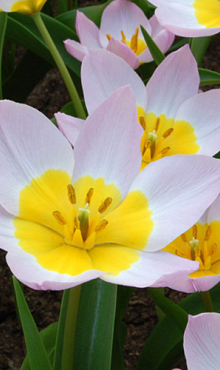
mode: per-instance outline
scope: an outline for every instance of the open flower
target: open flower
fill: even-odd
[[[188,370],[219,370],[220,358],[220,314],[216,313],[203,313],[196,316],[189,315],[188,323],[184,335],[184,351],[186,359],[187,365]]]
[[[175,254],[179,256],[199,263],[198,270],[190,274],[186,279],[178,281],[174,281],[171,288],[187,292],[200,291],[206,291],[210,289],[220,281],[220,195],[217,198],[195,225],[172,242],[168,246],[163,249],[166,251]]]
[[[10,0],[0,0],[0,10],[4,11],[5,12],[17,12],[30,15],[31,14],[41,11],[41,10],[46,2],[48,0],[22,0],[18,1]]]
[[[220,5],[219,1],[215,0],[183,0],[150,0],[151,3],[158,7],[155,12],[157,18],[161,25],[177,35],[187,37],[192,37],[207,36],[215,34],[220,31]]]
[[[168,56],[158,67],[145,87],[139,76],[121,59],[105,50],[94,51],[85,57],[82,64],[82,82],[87,109],[90,113],[115,90],[121,86],[129,84],[135,95],[139,121],[143,133],[140,145],[142,156],[142,169],[149,163],[166,156],[171,156],[177,154],[203,154],[212,156],[220,150],[220,90],[213,90],[203,93],[198,93],[200,81],[196,62],[187,44],[182,48]],[[82,120],[78,123],[75,118],[68,117],[63,114],[57,116],[59,126],[64,133],[73,130],[72,145],[76,139],[77,125],[79,130],[83,125]]]
[[[2,166],[0,174],[0,246],[8,251],[7,262],[17,278],[30,287],[37,289],[65,289],[98,277],[109,282],[140,287],[157,285],[166,286],[175,278],[180,279],[199,268],[193,262],[159,250],[164,247],[193,224],[218,195],[220,180],[220,161],[206,156],[175,156],[155,161],[140,173],[141,154],[138,149],[142,132],[141,127],[137,125],[135,99],[130,88],[126,86],[116,91],[88,117],[75,144],[74,152],[66,139],[49,120],[33,108],[7,101],[0,101],[0,159]]]
[[[174,35],[160,26],[155,16],[148,20],[141,9],[130,1],[124,0],[115,0],[106,7],[102,15],[100,29],[82,13],[78,11],[76,18],[76,29],[80,43],[73,40],[66,40],[65,45],[68,52],[77,59],[82,61],[84,57],[90,50],[104,48],[116,54],[125,60],[132,68],[136,69],[140,63],[149,62],[153,60],[150,52],[146,44],[140,28],[140,24],[145,28],[162,51],[166,52],[174,40]]]

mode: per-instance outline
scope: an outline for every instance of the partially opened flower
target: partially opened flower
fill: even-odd
[[[148,20],[141,9],[133,3],[127,0],[115,0],[106,7],[102,15],[100,29],[82,13],[78,11],[76,18],[76,29],[80,43],[73,40],[66,40],[65,45],[68,52],[77,59],[82,61],[84,57],[90,50],[104,48],[116,54],[125,60],[132,68],[136,68],[142,63],[152,61],[153,59],[141,32],[140,25],[144,27],[162,51],[166,52],[174,40],[174,35],[160,26],[155,16]]]
[[[184,335],[184,351],[186,359],[187,365],[188,370],[219,370],[220,362],[220,314],[216,313],[203,313],[196,316],[189,315],[188,323]]]
[[[151,3],[158,7],[155,12],[156,17],[161,24],[170,31],[180,36],[193,37],[207,36],[215,34],[220,32],[220,4],[218,0],[171,0],[150,0]]]
[[[32,14],[41,11],[41,10],[46,2],[48,0],[22,0],[18,1],[10,0],[0,0],[0,10],[6,12],[17,12],[25,14]]]
[[[135,100],[132,92],[128,86],[116,91],[87,118],[75,144],[74,153],[70,144],[54,125],[39,112],[30,107],[7,101],[0,101],[0,159],[1,163],[0,182],[0,246],[8,252],[7,261],[15,276],[30,287],[37,289],[65,289],[98,277],[109,282],[140,287],[157,285],[168,286],[174,278],[180,279],[197,269],[193,262],[159,250],[164,247],[193,224],[217,196],[220,182],[220,161],[206,156],[175,156],[155,161],[140,173],[141,154],[138,149],[142,132],[141,127],[137,125]]]
[[[166,251],[196,262],[199,262],[199,266],[198,270],[190,274],[186,279],[178,281],[174,281],[171,288],[187,292],[200,291],[207,291],[220,281],[220,195],[217,198],[195,225],[176,239],[166,247],[163,249]]]
[[[165,156],[171,156],[177,154],[196,154],[215,155],[220,149],[220,89],[198,94],[200,80],[196,62],[187,44],[182,48],[168,56],[158,67],[145,87],[139,76],[121,59],[105,50],[94,51],[84,58],[82,65],[82,82],[87,109],[90,113],[114,91],[121,86],[129,84],[135,95],[139,121],[143,133],[140,145],[142,156],[142,169],[148,164]],[[70,117],[66,119],[65,115],[57,115],[59,126],[63,132],[70,131],[72,125],[74,130],[73,137],[77,133],[77,120]],[[81,120],[78,125],[78,129],[83,126]],[[72,144],[77,138],[73,138]]]

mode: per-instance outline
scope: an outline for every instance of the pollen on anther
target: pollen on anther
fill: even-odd
[[[159,127],[160,122],[160,118],[158,117],[156,121],[154,132],[155,131],[156,133]]]
[[[187,239],[185,233],[184,233],[180,235],[182,236],[181,237],[184,242],[187,242]]]
[[[111,35],[110,34],[106,34],[107,39],[110,41],[111,39]]]
[[[166,130],[162,136],[164,137],[162,138],[168,138],[166,137],[170,136],[174,129],[172,128],[168,128],[170,129]]]
[[[67,186],[68,193],[68,197],[71,204],[75,204],[76,202],[76,195],[74,187],[70,184]]]
[[[95,228],[95,232],[97,232],[101,231],[107,226],[108,222],[108,221],[104,219],[100,222],[99,223]]]
[[[208,241],[211,235],[212,231],[211,225],[209,225],[206,231],[205,237],[204,240],[207,241]]]
[[[138,40],[139,28],[136,28],[135,33],[132,37],[131,40],[131,45],[130,43],[131,50],[135,53],[137,52],[138,46]]]
[[[108,197],[101,203],[101,204],[99,208],[98,207],[98,212],[100,213],[104,213],[110,205],[112,202],[112,198]]]
[[[138,118],[140,119],[139,120],[140,124],[145,131],[146,128],[146,122],[144,117],[142,116]]]
[[[193,225],[192,229],[192,233],[194,238],[197,239],[197,226],[195,225]]]
[[[86,196],[85,203],[86,204],[90,205],[91,199],[94,192],[94,189],[92,188],[90,188]]]
[[[167,147],[161,150],[161,154],[163,155],[167,154],[167,153],[170,149],[170,147]]]
[[[122,37],[121,42],[126,43],[126,37],[123,31],[121,31],[121,33]]]
[[[55,211],[54,210],[53,215],[60,225],[64,225],[66,224],[66,220],[65,219],[61,214],[59,211]]]

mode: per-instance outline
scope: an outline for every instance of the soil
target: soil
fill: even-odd
[[[20,367],[24,358],[26,350],[21,327],[17,318],[12,289],[11,278],[11,273],[5,261],[5,252],[0,251],[0,289],[1,293],[0,316],[0,331],[1,335],[0,348],[0,370],[18,370]],[[157,317],[154,304],[146,289],[134,289],[134,291],[124,318],[128,331],[127,337],[124,349],[125,364],[127,370],[135,370],[138,358],[146,341],[157,322]],[[51,69],[42,80],[27,99],[26,103],[36,108],[45,114],[47,117],[52,118],[55,112],[59,111],[63,105],[69,101],[69,97],[63,82],[57,70]],[[24,286],[25,295],[29,306],[40,331],[51,323],[58,320],[62,292],[46,291],[34,291]],[[219,62],[220,48],[220,34],[213,37],[202,66],[220,72]],[[187,295],[166,289],[165,294],[177,303]],[[187,370],[183,359],[180,363],[175,365]],[[91,5],[91,2],[84,2],[84,5]]]

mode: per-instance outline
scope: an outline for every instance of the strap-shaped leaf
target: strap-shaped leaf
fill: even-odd
[[[155,62],[158,66],[165,58],[165,56],[159,48],[155,43],[151,37],[148,33],[144,28],[143,26],[140,26],[146,43],[154,60],[155,60]]]
[[[209,85],[220,84],[220,73],[212,71],[207,69],[199,68],[200,80],[201,80],[200,85],[200,86]]]
[[[28,306],[19,283],[15,277],[13,277],[13,282],[15,293],[16,301],[18,309],[20,319],[24,335],[30,367],[31,370],[53,370],[51,365],[44,345],[41,337]]]

